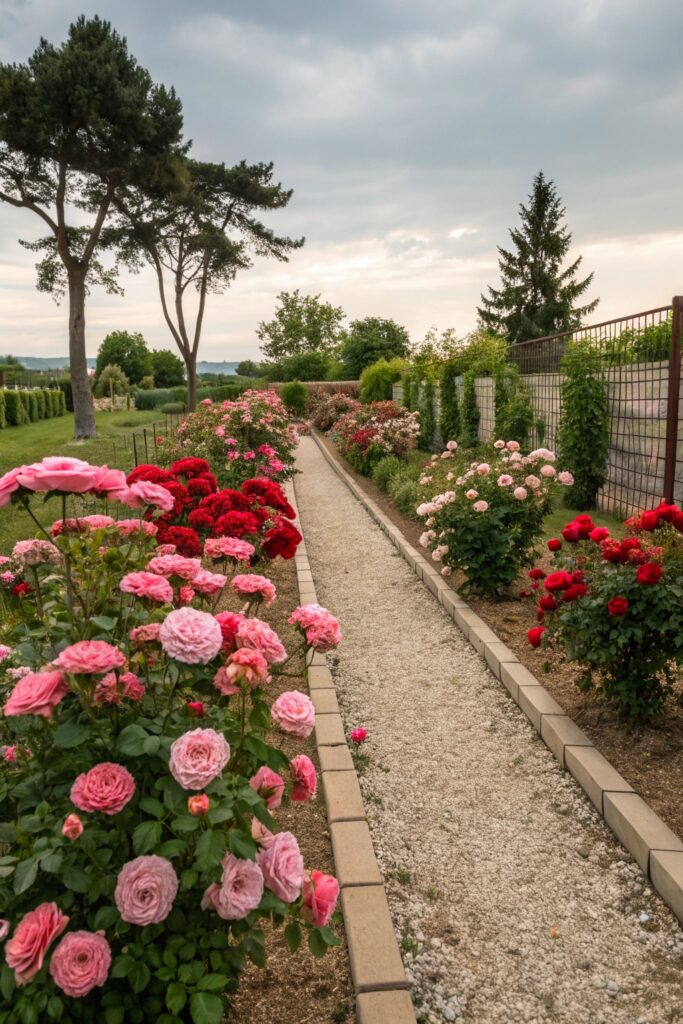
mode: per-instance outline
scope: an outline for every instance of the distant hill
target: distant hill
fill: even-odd
[[[19,355],[19,357],[23,366],[28,370],[42,370],[61,369],[69,366],[69,356],[36,357]],[[197,365],[197,374],[234,374],[238,361],[223,361],[219,362],[199,361]],[[87,364],[89,368],[95,368],[96,358],[87,358]]]

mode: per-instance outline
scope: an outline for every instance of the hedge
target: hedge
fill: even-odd
[[[135,408],[139,410],[150,410],[159,409],[168,403],[181,404],[186,404],[187,398],[187,390],[185,386],[179,386],[172,388],[137,389],[134,394],[134,400]],[[200,385],[197,390],[197,402],[209,397],[214,401],[236,400],[248,385],[240,384],[223,384],[221,385]]]
[[[53,389],[14,390],[6,389],[0,391],[0,427],[9,426],[20,426],[28,423],[63,415],[67,412],[65,396],[64,391]]]
[[[5,402],[4,393],[0,390],[0,430],[6,426],[5,409]]]

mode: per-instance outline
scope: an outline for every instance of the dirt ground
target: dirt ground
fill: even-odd
[[[576,668],[563,662],[561,655],[530,648],[526,638],[527,629],[537,624],[534,601],[514,598],[497,602],[466,595],[467,602],[511,649],[525,666],[536,675],[553,697],[585,732],[594,744],[677,835],[683,835],[683,702],[670,701],[664,714],[653,725],[632,727],[620,720],[614,707],[590,694],[581,693],[576,684],[579,674]],[[344,468],[400,529],[409,541],[419,549],[419,537],[423,530],[422,525],[402,515],[387,496],[369,479],[355,472],[344,461]],[[456,574],[447,582],[456,592],[464,581],[463,575]],[[528,589],[530,580],[523,576],[512,592]],[[329,451],[339,458],[332,441],[317,434]]]

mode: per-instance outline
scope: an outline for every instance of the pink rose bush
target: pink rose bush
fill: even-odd
[[[332,883],[305,861],[293,831],[281,831],[276,818],[284,804],[290,817],[317,793],[316,769],[306,753],[283,753],[281,732],[287,734],[287,749],[311,734],[316,718],[311,700],[292,688],[273,700],[270,689],[293,655],[334,649],[342,636],[336,618],[319,606],[303,606],[291,614],[297,632],[287,649],[266,617],[277,590],[268,576],[250,571],[276,555],[292,557],[300,537],[288,519],[294,515],[275,479],[288,463],[277,428],[269,435],[269,416],[279,417],[279,398],[245,402],[234,415],[264,414],[255,429],[264,439],[247,447],[237,424],[215,440],[265,475],[232,494],[233,508],[215,510],[244,536],[207,536],[202,549],[170,522],[169,502],[213,499],[212,472],[195,454],[174,464],[174,475],[156,467],[140,467],[131,475],[71,459],[44,460],[0,478],[0,504],[29,505],[50,493],[59,493],[64,515],[36,540],[19,541],[9,556],[0,556],[0,585],[12,611],[0,624],[0,682],[6,682],[0,740],[0,841],[11,852],[4,879],[2,982],[7,1024],[46,1019],[59,1000],[61,1020],[108,1020],[113,1007],[123,1021],[169,1017],[193,1024],[192,1001],[199,991],[206,1020],[220,1021],[249,957],[261,958],[257,928],[288,925],[288,943],[295,948],[305,935],[316,956],[338,941],[328,926],[338,898]],[[107,500],[110,514],[74,515],[72,494]],[[199,978],[221,975],[221,988],[194,989],[186,971]],[[210,404],[200,415],[223,427],[223,408]],[[129,519],[113,506],[135,508]],[[249,533],[252,519],[266,534]]]

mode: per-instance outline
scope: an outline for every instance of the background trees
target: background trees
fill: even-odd
[[[320,295],[302,295],[298,289],[293,292],[281,292],[277,298],[279,304],[271,321],[260,323],[256,333],[261,341],[261,347],[266,357],[276,362],[291,356],[309,352],[331,354],[343,338],[342,323],[345,314],[341,308],[320,300]]]
[[[368,317],[351,322],[346,339],[341,347],[340,354],[346,373],[351,379],[358,379],[364,368],[381,359],[390,360],[397,357],[404,357],[409,354],[410,340],[407,330],[392,320],[375,317]]]
[[[106,336],[98,351],[95,372],[95,388],[105,368],[111,365],[117,365],[124,374],[130,384],[135,385],[139,384],[144,377],[150,377],[153,373],[153,363],[152,356],[143,337],[140,333],[129,333],[125,331],[115,331]]]
[[[495,333],[504,335],[510,344],[574,328],[580,325],[583,318],[597,307],[598,298],[583,305],[577,304],[592,282],[592,273],[582,280],[575,279],[583,257],[579,257],[563,271],[562,266],[571,244],[571,234],[563,222],[565,211],[554,185],[541,171],[534,179],[528,206],[520,205],[521,227],[509,230],[515,250],[509,251],[499,247],[501,283],[500,289],[489,288],[478,311],[482,324]]]
[[[43,39],[27,64],[0,64],[0,200],[31,211],[48,228],[48,234],[27,246],[44,254],[38,264],[38,288],[59,298],[68,291],[69,311],[69,346],[76,437],[94,436],[95,424],[85,351],[85,300],[88,287],[96,283],[116,291],[116,269],[102,264],[100,254],[107,243],[106,223],[114,198],[124,185],[155,183],[158,190],[169,176],[180,145],[182,125],[181,105],[174,92],[154,84],[148,72],[128,53],[127,44],[105,20],[81,17],[70,28],[66,42],[57,48]]]
[[[185,372],[182,360],[172,352],[166,349],[151,351],[152,371],[156,388],[168,388],[182,385],[185,381]]]

